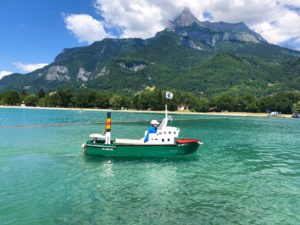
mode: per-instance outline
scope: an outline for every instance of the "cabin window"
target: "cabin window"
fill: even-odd
[[[176,132],[173,133],[176,134]]]
[[[166,131],[163,133],[166,134]]]
[[[170,140],[171,139],[167,139],[169,143]]]
[[[164,139],[162,139],[162,142],[164,142]]]
[[[171,134],[171,131],[169,131],[169,134]]]
[[[156,137],[155,141],[159,140],[157,139]]]

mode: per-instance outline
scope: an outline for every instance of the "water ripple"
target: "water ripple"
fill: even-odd
[[[300,195],[299,191],[300,181],[299,124],[290,120],[255,118],[230,118],[225,120],[173,121],[173,126],[180,126],[183,136],[202,139],[205,143],[196,154],[185,157],[173,158],[106,158],[84,157],[80,146],[90,133],[103,129],[98,126],[34,128],[0,130],[0,137],[5,137],[0,148],[0,225],[23,224],[127,224],[252,224],[300,224]],[[44,113],[38,118],[32,119],[22,111],[21,120],[27,124],[87,121],[104,115],[93,112],[80,113],[55,111]],[[140,137],[147,124],[133,124],[123,125],[119,124],[113,127],[116,136],[127,134],[131,137]],[[114,118],[128,120],[145,119],[149,115],[118,113]],[[9,125],[10,115],[17,116],[18,112],[9,111],[6,118],[0,122]],[[150,118],[157,118],[156,114],[151,114]],[[40,113],[34,113],[37,118]]]

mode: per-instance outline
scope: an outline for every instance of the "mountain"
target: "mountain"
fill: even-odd
[[[165,89],[169,88],[192,91],[209,95],[227,91],[232,91],[240,93],[270,94],[286,90],[300,90],[300,52],[268,43],[263,37],[250,29],[243,23],[234,23],[199,21],[186,7],[165,29],[159,32],[153,37],[145,40],[137,38],[119,39],[108,38],[85,47],[65,49],[55,58],[54,62],[43,68],[27,74],[14,74],[0,79],[0,91],[2,92],[10,89],[23,90],[30,92],[36,92],[40,89],[51,91],[61,88],[71,88],[77,90],[93,89],[105,91],[114,91],[131,93],[143,89],[148,86],[154,86]]]
[[[207,21],[203,22],[199,21],[190,11],[187,7],[182,12],[175,20],[171,22],[167,28],[169,30],[175,32],[180,35],[192,38],[193,40],[197,40],[203,42],[208,45],[213,46],[220,42],[225,41],[240,41],[251,42],[255,43],[266,42],[266,40],[258,34],[251,30],[243,23],[239,23],[235,24],[220,22],[216,23],[212,23]]]

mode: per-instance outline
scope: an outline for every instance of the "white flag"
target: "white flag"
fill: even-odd
[[[173,98],[173,94],[171,92],[167,91],[166,92],[166,99],[172,99]]]

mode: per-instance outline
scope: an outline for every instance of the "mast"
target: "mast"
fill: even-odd
[[[167,120],[168,117],[167,104],[165,104],[165,117]]]
[[[159,127],[157,128],[160,130],[165,129],[163,128],[167,127],[168,121],[171,119],[168,116],[168,111],[167,102],[165,105],[165,117],[162,121]],[[173,98],[173,94],[171,92],[167,91],[166,92],[166,99],[171,99]]]
[[[170,101],[173,97],[173,94],[171,92],[167,91],[166,90],[166,95],[165,95],[167,100],[170,99]],[[167,102],[165,105],[165,118],[168,119],[167,106]]]

